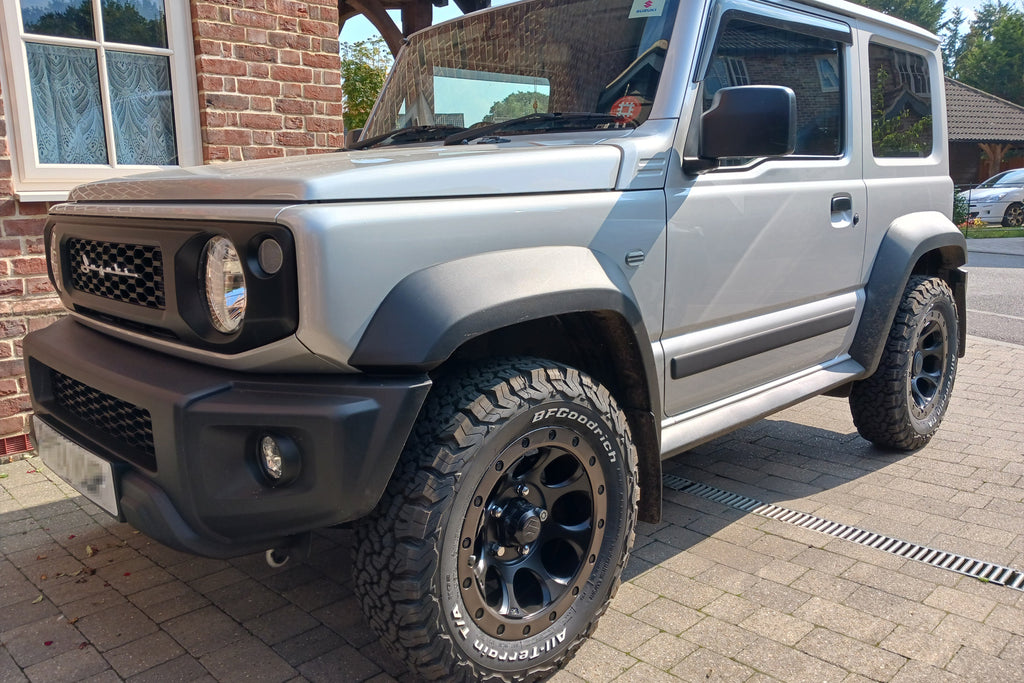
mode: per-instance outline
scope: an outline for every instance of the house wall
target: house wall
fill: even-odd
[[[338,12],[336,0],[249,0],[228,4],[221,0],[190,0],[204,163],[328,152],[344,146],[338,45]],[[42,235],[48,203],[20,203],[14,196],[12,162],[2,99],[4,95],[0,90],[0,462],[8,459],[3,442],[20,443],[16,436],[28,432],[29,403],[21,349],[23,335],[55,321],[64,311],[48,280]]]
[[[63,309],[49,282],[42,240],[42,232],[48,205],[44,203],[21,203],[14,196],[12,164],[3,105],[4,92],[0,91],[0,438],[27,433],[29,402],[21,352],[21,342],[25,333],[43,327],[56,319]],[[7,449],[0,443],[0,463],[9,458]]]

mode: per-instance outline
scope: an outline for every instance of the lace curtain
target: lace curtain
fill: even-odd
[[[169,64],[169,59],[163,56],[107,51],[106,56],[118,164],[177,165],[177,159]]]
[[[39,159],[40,163],[67,164],[108,164],[96,54],[95,50],[33,43],[27,43],[27,49]],[[108,50],[106,56],[117,163],[128,165],[177,165],[177,159],[172,99],[168,57]]]
[[[108,164],[101,105],[96,54],[95,50],[34,43],[26,43],[32,95],[39,163],[70,164]]]

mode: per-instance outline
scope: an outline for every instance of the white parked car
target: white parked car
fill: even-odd
[[[994,223],[1009,226],[1024,226],[1024,169],[1015,169],[1000,173],[986,180],[975,188],[960,194],[968,199],[970,219],[978,218],[986,223]]]

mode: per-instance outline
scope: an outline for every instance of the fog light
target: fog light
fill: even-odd
[[[273,486],[280,486],[294,481],[298,475],[300,468],[300,460],[297,446],[289,438],[277,436],[265,435],[260,438],[259,445],[259,464],[265,478]]]

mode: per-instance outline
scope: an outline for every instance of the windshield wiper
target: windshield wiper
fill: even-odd
[[[446,139],[455,132],[456,134],[466,130],[464,127],[448,125],[425,125],[399,129],[390,132],[357,142],[346,148],[352,150],[364,149],[375,146],[381,146]]]
[[[444,145],[466,144],[472,140],[497,133],[558,130],[583,130],[592,129],[605,124],[636,127],[636,123],[632,121],[624,122],[609,114],[586,112],[557,112],[531,114],[501,122],[462,131],[444,138]]]

